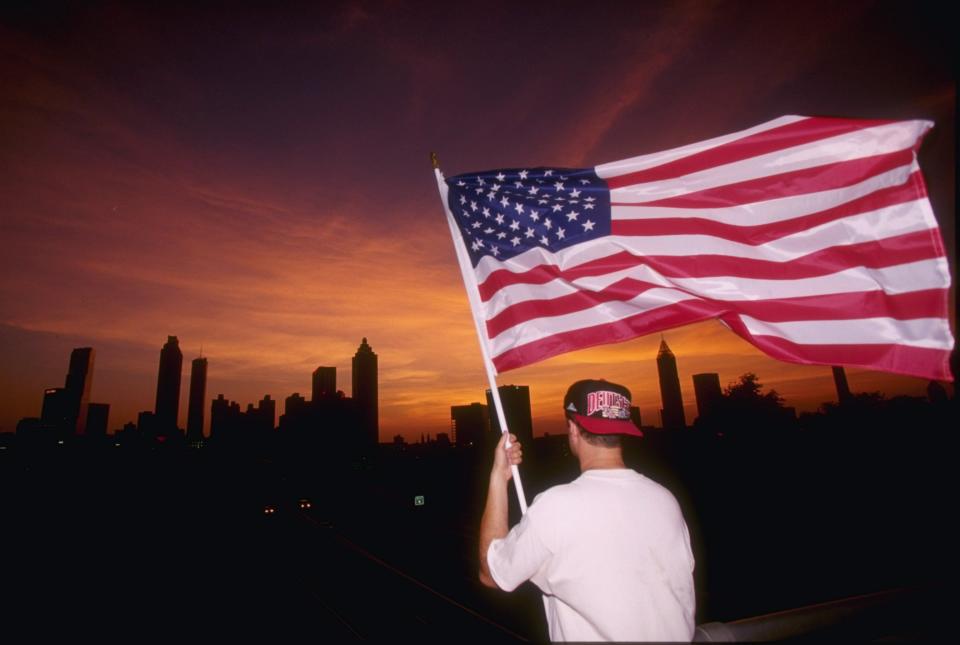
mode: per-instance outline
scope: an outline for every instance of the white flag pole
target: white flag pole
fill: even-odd
[[[482,323],[481,305],[479,299],[479,289],[465,244],[448,205],[448,187],[439,168],[438,161],[435,153],[430,153],[441,199],[453,240],[458,262],[470,305],[480,347],[501,432],[507,437],[505,447],[510,448],[509,433],[495,376],[496,372],[489,354],[486,331]],[[512,464],[512,475],[522,515],[526,513],[527,505],[518,467]]]

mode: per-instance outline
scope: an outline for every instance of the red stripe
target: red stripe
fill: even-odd
[[[791,196],[841,188],[861,182],[870,177],[912,163],[915,153],[911,147],[900,151],[817,166],[724,185],[667,198],[644,202],[612,202],[613,206],[628,205],[660,206],[687,208],[711,208],[735,206]]]
[[[711,304],[701,300],[692,300],[641,313],[622,320],[556,334],[546,338],[515,347],[502,353],[493,359],[494,366],[500,372],[530,364],[566,352],[593,346],[624,341],[655,331],[660,331],[714,317]]]
[[[634,184],[672,179],[710,168],[844,134],[867,128],[889,124],[893,121],[873,120],[854,121],[842,119],[814,117],[761,132],[658,166],[606,179],[608,186],[612,189]]]
[[[874,317],[887,317],[899,320],[922,318],[947,318],[947,289],[930,289],[921,291],[890,295],[878,290],[871,291],[749,301],[730,301],[702,299],[711,305],[714,317],[729,313],[743,314],[768,322],[782,322],[802,320],[835,320]],[[533,319],[564,315],[587,309],[608,302],[624,302],[660,285],[631,279],[624,279],[599,292],[577,292],[550,300],[538,300],[522,302],[507,308],[486,322],[488,337],[492,338],[513,327]]]
[[[558,278],[569,281],[584,277],[597,276],[638,266],[646,265],[666,277],[684,278],[724,276],[764,279],[799,279],[829,274],[855,267],[880,268],[943,256],[943,247],[936,230],[926,230],[853,245],[831,247],[785,262],[732,257],[723,255],[660,256],[639,256],[623,251],[562,271],[555,265],[542,265],[523,272],[516,273],[505,270],[493,271],[479,287],[480,299],[487,303],[501,288],[518,284],[544,284]]]
[[[654,236],[696,234],[708,235],[748,245],[757,246],[842,218],[912,201],[923,197],[912,180],[903,184],[882,189],[832,208],[787,220],[752,226],[733,225],[703,218],[685,218],[619,219],[611,221],[611,234],[616,235],[639,236]]]
[[[752,336],[740,320],[734,314],[722,318],[736,333],[771,357],[788,362],[806,364],[855,366],[898,373],[928,379],[954,381],[949,365],[951,350],[892,344],[841,345],[837,344],[822,345],[800,344],[778,337],[770,336]]]
[[[734,313],[721,317],[736,333],[771,357],[794,363],[810,364],[858,366],[938,380],[953,380],[949,367],[950,351],[891,344],[877,345],[802,345],[777,337],[750,335],[741,321]],[[714,317],[709,303],[693,300],[643,313],[618,321],[558,334],[507,350],[492,360],[499,373],[534,363],[566,352],[599,345],[625,341],[652,332],[665,330]]]

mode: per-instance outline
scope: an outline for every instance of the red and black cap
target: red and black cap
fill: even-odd
[[[629,390],[624,386],[603,380],[580,380],[571,385],[564,398],[564,412],[590,434],[611,435],[630,435],[642,437],[643,433],[631,420],[631,395]]]

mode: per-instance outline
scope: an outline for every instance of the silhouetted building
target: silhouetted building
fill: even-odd
[[[272,399],[270,395],[265,395],[258,404],[255,410],[255,417],[254,426],[259,434],[269,434],[274,431],[276,418],[276,401]]]
[[[467,405],[451,406],[451,434],[456,445],[461,447],[484,446],[484,436],[490,431],[490,420],[487,406],[477,402]]]
[[[369,345],[365,336],[352,360],[352,395],[359,413],[362,442],[369,448],[375,448],[379,442],[378,411],[378,363],[377,356]]]
[[[64,429],[68,434],[83,435],[86,429],[86,419],[92,382],[95,353],[93,348],[88,347],[74,349],[71,354],[69,369],[64,390],[65,418],[66,425]]]
[[[664,340],[662,339],[657,357],[657,362],[662,402],[661,421],[664,428],[669,429],[684,428],[686,425],[676,359],[674,355]]]
[[[309,403],[298,393],[293,393],[292,395],[286,398],[284,408],[285,414],[281,416],[281,425],[283,425],[283,418],[288,415],[295,416],[303,414],[308,408]]]
[[[67,398],[65,388],[48,388],[44,391],[44,395],[41,413],[41,421],[42,425],[48,428],[54,429],[59,433],[63,433],[67,425]]]
[[[315,401],[328,397],[336,396],[337,391],[336,386],[336,367],[330,367],[320,366],[313,372],[312,379],[312,400]]]
[[[838,401],[841,405],[849,403],[852,397],[846,377],[844,368],[841,366],[833,366],[832,369],[834,379],[837,391]]]
[[[176,336],[168,336],[168,340],[161,350],[160,356],[155,409],[156,420],[158,427],[166,431],[177,427],[178,422],[179,402],[183,357]]]
[[[156,416],[154,412],[146,411],[142,411],[138,414],[137,427],[137,431],[141,438],[151,441],[160,434]]]
[[[510,432],[515,435],[520,443],[530,445],[533,439],[530,394],[528,386],[502,385],[498,388],[507,426]],[[490,420],[490,427],[496,438],[502,432],[495,408],[491,390],[486,390],[486,397]]]
[[[102,403],[89,403],[86,422],[86,435],[91,438],[101,438],[105,437],[107,433],[110,405]]]
[[[190,393],[188,407],[187,440],[192,443],[203,440],[204,417],[204,408],[206,393],[207,370],[208,364],[207,359],[201,357],[193,360],[191,368]]]
[[[219,394],[217,398],[212,401],[211,408],[211,415],[210,436],[211,440],[224,441],[229,441],[230,437],[230,431],[236,429],[241,413],[238,403],[227,400],[223,394]]]
[[[700,373],[692,376],[694,386],[698,416],[705,419],[717,411],[717,407],[722,401],[723,396],[718,373]]]

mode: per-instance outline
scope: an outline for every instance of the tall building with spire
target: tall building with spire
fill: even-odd
[[[192,442],[198,442],[203,440],[204,417],[204,407],[206,392],[207,369],[208,365],[206,358],[200,357],[192,360],[188,408],[187,441]]]
[[[179,347],[177,336],[168,336],[168,340],[162,349],[160,355],[155,412],[157,427],[163,431],[177,428],[183,355]]]
[[[352,397],[356,403],[360,420],[362,437],[361,442],[365,448],[375,448],[379,442],[378,409],[378,358],[364,337],[352,360]]]
[[[661,418],[663,428],[668,429],[684,428],[686,424],[676,359],[666,342],[662,338],[657,357],[657,363],[662,401]]]

